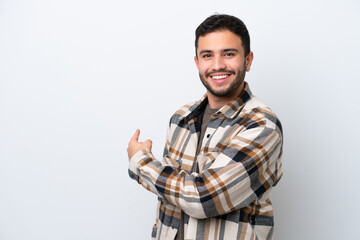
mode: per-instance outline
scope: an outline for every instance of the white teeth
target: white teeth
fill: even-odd
[[[222,79],[228,77],[228,75],[219,75],[217,76],[212,76],[212,78],[217,80]]]

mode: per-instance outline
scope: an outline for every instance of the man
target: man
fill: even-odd
[[[144,142],[138,142],[139,129],[131,139],[128,147],[129,163],[129,175],[148,190],[156,194],[159,199],[156,222],[151,236],[156,239],[272,239],[273,229],[273,210],[270,198],[270,192],[282,176],[281,164],[282,146],[282,130],[280,122],[270,109],[251,93],[248,84],[244,81],[245,73],[250,70],[254,54],[250,50],[250,38],[246,27],[242,21],[235,17],[227,15],[214,15],[207,18],[196,30],[195,46],[196,50],[195,62],[198,69],[200,78],[207,91],[199,101],[181,108],[171,117],[162,161],[155,159],[151,152],[152,142],[148,140]]]

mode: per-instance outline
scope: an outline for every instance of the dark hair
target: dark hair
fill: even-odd
[[[203,21],[197,28],[195,32],[195,45],[196,57],[197,55],[198,40],[200,36],[205,36],[206,34],[221,30],[228,30],[232,32],[240,37],[242,41],[242,45],[244,49],[245,55],[246,57],[250,52],[250,37],[247,29],[245,25],[241,20],[236,17],[224,14],[214,14]]]

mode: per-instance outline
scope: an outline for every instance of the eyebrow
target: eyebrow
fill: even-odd
[[[228,52],[232,51],[237,52],[239,53],[240,51],[238,49],[234,48],[230,48],[226,49],[223,49],[222,52]]]
[[[199,52],[199,55],[206,53],[210,53],[213,51],[209,50],[203,50]]]
[[[235,48],[228,48],[226,49],[222,49],[221,52],[229,52],[233,51],[234,52],[239,52],[237,53],[241,52],[237,49]],[[211,53],[214,51],[208,50],[203,50],[202,51],[201,50],[199,54],[201,54],[199,55],[206,53]]]

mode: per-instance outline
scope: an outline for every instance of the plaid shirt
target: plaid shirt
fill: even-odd
[[[206,94],[194,104],[184,106],[173,115],[170,121],[164,153],[163,161],[156,160],[151,152],[146,150],[141,150],[134,154],[129,163],[129,175],[148,190],[156,194],[159,198],[156,222],[153,228],[152,237],[156,239],[174,239],[179,226],[181,210],[185,212],[184,227],[185,239],[272,239],[274,221],[272,204],[270,200],[270,193],[272,189],[282,176],[281,163],[282,147],[282,130],[280,122],[271,110],[252,94],[246,82],[245,90],[239,97],[221,108],[210,118],[199,153],[196,157],[196,151],[201,125],[200,116],[208,102]]]

